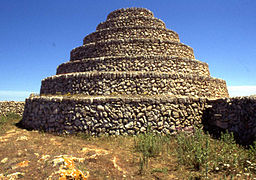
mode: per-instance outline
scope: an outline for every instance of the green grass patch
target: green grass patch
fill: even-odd
[[[182,132],[178,134],[176,138],[177,144],[176,152],[179,164],[184,165],[188,168],[193,169],[201,173],[203,177],[207,178],[210,173],[223,173],[228,176],[233,177],[238,174],[243,175],[247,175],[251,176],[256,174],[256,163],[252,163],[256,161],[256,145],[251,145],[249,149],[246,149],[235,142],[233,134],[228,132],[222,133],[220,139],[213,139],[209,134],[205,133],[201,129],[197,129],[193,135],[189,136]]]
[[[5,116],[1,115],[0,118],[0,133],[3,132],[1,133],[5,132],[10,125],[13,125],[18,122],[21,118],[21,116],[17,114],[13,113],[9,113]]]
[[[169,148],[169,146],[170,136],[165,135],[157,134],[151,131],[147,131],[145,134],[141,134],[137,135],[134,139],[134,147],[135,151],[140,153],[141,154],[140,161],[140,173],[143,173],[146,167],[148,167],[148,164],[149,158],[157,157],[158,156],[166,151],[168,152]]]
[[[164,167],[165,168],[156,168],[152,169],[151,173],[162,173],[167,174],[168,172],[168,168]]]

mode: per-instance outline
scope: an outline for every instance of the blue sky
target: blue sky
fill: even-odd
[[[256,0],[250,0],[168,0],[66,0],[1,0],[0,9],[0,65],[1,69],[0,74],[0,100],[24,100],[32,92],[39,92],[42,79],[55,74],[58,65],[69,60],[71,50],[76,47],[82,45],[83,37],[95,31],[97,25],[101,22],[106,20],[108,13],[116,9],[130,7],[143,7],[152,11],[156,17],[164,21],[167,28],[176,31],[179,35],[182,42],[192,47],[194,51],[196,59],[208,63],[210,70],[212,76],[226,80],[231,95],[243,95],[256,94],[256,19]]]

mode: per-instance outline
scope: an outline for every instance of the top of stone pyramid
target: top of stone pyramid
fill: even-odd
[[[117,18],[131,15],[134,16],[141,16],[152,17],[154,16],[152,12],[149,10],[145,8],[139,8],[133,7],[131,8],[126,8],[118,9],[114,11],[113,11],[107,16],[107,20]]]

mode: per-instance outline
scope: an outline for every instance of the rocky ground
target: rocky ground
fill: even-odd
[[[61,136],[35,131],[29,131],[16,127],[14,124],[4,128],[0,134],[0,179],[58,179],[73,172],[78,174],[85,179],[89,176],[89,179],[162,179],[171,179],[176,177],[174,172],[163,173],[162,171],[141,175],[139,172],[139,159],[140,155],[134,152],[133,145],[134,141],[132,137],[104,137],[98,138],[74,136]],[[153,165],[156,169],[161,166],[161,159],[155,159]],[[170,162],[169,169],[175,170],[177,168]]]
[[[165,180],[174,179],[251,179],[255,178],[255,172],[250,175],[245,173],[238,173],[234,176],[229,176],[227,169],[216,171],[209,171],[208,178],[205,178],[204,170],[199,171],[187,166],[179,164],[177,156],[175,152],[178,147],[174,137],[169,139],[168,150],[160,152],[157,156],[148,158],[148,164],[142,163],[142,154],[135,150],[135,144],[136,136],[128,136],[94,137],[88,136],[81,134],[71,136],[63,135],[57,135],[36,131],[30,131],[17,127],[15,124],[20,121],[21,117],[16,116],[12,116],[7,118],[0,117],[0,180],[14,179],[35,180],[46,179],[51,180],[60,179],[58,180],[77,179],[89,180],[126,179],[161,179]]]

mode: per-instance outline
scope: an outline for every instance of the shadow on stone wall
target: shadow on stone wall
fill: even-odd
[[[216,138],[219,138],[222,132],[228,131],[233,133],[237,143],[244,145],[252,144],[256,139],[256,96],[250,96],[248,97],[241,97],[210,100],[208,99],[201,101],[190,99],[186,99],[181,102],[182,98],[179,101],[168,97],[166,101],[167,102],[177,109],[178,107],[177,114],[174,108],[166,106],[164,102],[163,104],[159,102],[153,106],[165,106],[166,112],[162,112],[160,107],[155,109],[154,111],[159,111],[158,116],[153,116],[157,129],[162,128],[163,124],[157,122],[161,120],[166,121],[166,126],[169,129],[178,129],[184,126],[192,126],[196,123],[193,121],[201,121],[205,131],[207,131]],[[34,104],[28,100],[26,111],[31,116],[25,125],[20,122],[16,125],[21,128],[34,129],[37,123],[41,123],[42,127],[50,128],[52,125],[57,132],[59,128],[55,129],[56,123],[60,126],[64,126],[64,123],[59,121],[65,119],[65,117],[60,117],[59,113],[54,113],[56,108],[56,107],[60,107],[59,102],[45,104],[45,107],[36,104],[38,100],[33,100]],[[24,106],[24,102],[17,103],[11,102],[2,102],[1,106],[2,108],[1,112],[9,111],[14,112],[13,109],[17,110],[19,106],[22,114]],[[84,104],[79,101],[82,106],[88,105],[89,111],[85,113],[91,117],[95,116],[91,114],[90,108],[94,109],[93,112],[97,114],[97,103],[92,105]],[[137,113],[140,114],[145,114],[146,118],[150,118],[151,111],[148,107],[149,112],[145,113]],[[77,119],[77,111],[73,108],[73,113],[74,119]],[[145,103],[150,107],[152,107],[150,101],[145,100],[144,105]],[[141,118],[134,116],[129,120],[133,121]],[[38,106],[37,111],[32,111],[32,106]],[[90,122],[87,115],[84,119],[86,123]],[[65,106],[66,99],[62,104],[64,103],[65,107],[71,106],[72,103],[66,103],[69,105]],[[115,119],[110,118],[109,124],[116,121]],[[126,129],[127,124],[123,124],[125,133]],[[130,106],[129,103],[124,103],[123,106]],[[161,117],[160,114],[167,114],[168,116]],[[139,109],[137,105],[131,109]],[[112,130],[110,134],[116,133]],[[172,121],[167,121],[171,117]],[[65,108],[61,111],[66,112]],[[54,112],[49,113],[50,109]],[[121,123],[116,122],[117,126]],[[55,122],[56,118],[59,122]],[[50,106],[55,106],[49,109]],[[94,127],[95,131],[98,128]],[[108,103],[112,103],[117,104],[115,102]],[[71,109],[74,107],[68,107]],[[121,118],[117,116],[117,119]],[[189,125],[185,124],[189,122]],[[76,124],[72,125],[76,127]],[[127,111],[132,112],[132,110]],[[168,118],[164,120],[163,118]],[[39,127],[35,129],[40,129]]]
[[[241,97],[231,98],[212,100],[207,100],[207,107],[203,114],[202,122],[205,130],[212,134],[216,138],[220,137],[221,133],[226,131],[233,132],[235,138],[238,144],[247,145],[254,143],[252,142],[256,140],[256,96],[251,96],[249,97]]]

